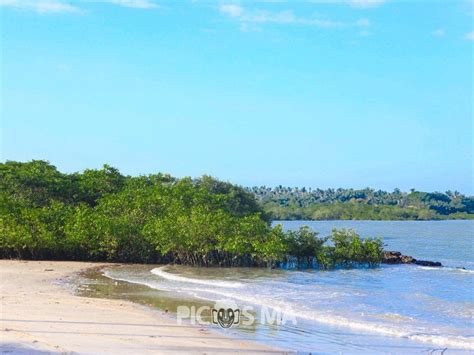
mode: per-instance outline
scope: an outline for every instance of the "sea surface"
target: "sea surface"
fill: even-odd
[[[444,268],[432,268],[413,265],[383,265],[379,268],[324,271],[316,270],[278,270],[247,268],[197,268],[177,266],[141,265],[126,265],[102,270],[100,275],[86,275],[79,288],[80,293],[94,296],[124,298],[169,311],[170,316],[183,318],[183,322],[193,322],[193,318],[186,318],[185,310],[192,312],[203,306],[213,307],[216,302],[231,304],[241,310],[246,308],[248,317],[242,316],[239,324],[225,330],[212,323],[212,312],[206,308],[199,319],[204,327],[211,327],[235,337],[254,340],[289,350],[318,353],[445,353],[474,353],[474,221],[285,221],[280,223],[287,229],[296,229],[306,224],[324,236],[334,228],[352,228],[365,237],[383,237],[386,250],[395,250],[422,260],[442,261]],[[252,317],[256,320],[248,324]]]

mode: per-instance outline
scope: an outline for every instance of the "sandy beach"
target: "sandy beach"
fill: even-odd
[[[1,318],[0,331],[0,348],[3,353],[79,353],[83,354],[180,353],[282,353],[263,345],[226,337],[219,333],[195,326],[177,325],[175,320],[159,311],[125,301],[117,300],[88,298],[76,296],[63,284],[76,273],[87,268],[99,266],[103,264],[80,262],[63,262],[0,260],[0,287],[1,293],[0,314]]]

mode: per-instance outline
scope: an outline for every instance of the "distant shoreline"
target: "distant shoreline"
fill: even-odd
[[[285,219],[272,219],[273,222],[292,221],[307,221],[309,222],[318,221],[322,222],[323,221],[331,222],[329,221],[385,221],[383,222],[398,221],[402,222],[405,221],[411,222],[436,221],[463,221],[474,220],[474,214],[469,214],[467,218],[445,218],[423,219],[352,219],[312,219],[301,219],[297,218],[291,219],[283,218]]]
[[[279,205],[274,202],[259,202],[266,214],[272,219],[295,220],[381,220],[385,221],[392,220],[474,220],[474,213],[470,213],[473,208],[469,207],[469,212],[440,213],[431,208],[426,206],[418,208],[407,206],[403,207],[399,206],[383,205],[372,205],[364,203],[342,202],[331,204],[320,204],[316,203],[301,207],[293,205],[287,206],[283,206]],[[467,203],[472,204],[470,197]]]

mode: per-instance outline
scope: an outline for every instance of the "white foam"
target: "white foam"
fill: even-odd
[[[448,267],[435,267],[419,266],[418,269],[434,271],[444,271],[457,272],[461,272],[470,274],[474,274],[474,270],[460,268]]]
[[[467,269],[457,268],[453,270],[455,270],[455,271],[467,273],[474,274],[474,270]]]
[[[359,320],[334,314],[315,311],[298,309],[290,303],[273,299],[253,293],[249,295],[225,289],[226,288],[240,288],[244,286],[242,283],[222,281],[196,279],[175,275],[161,270],[166,267],[160,267],[150,271],[154,274],[168,280],[186,283],[213,286],[219,286],[216,288],[203,288],[181,287],[177,285],[165,287],[168,290],[173,290],[180,293],[185,292],[199,298],[214,301],[223,297],[234,299],[251,304],[275,309],[276,308],[287,314],[298,318],[316,322],[327,325],[340,327],[382,335],[409,339],[414,341],[469,350],[474,350],[474,338],[469,337],[433,334],[427,334],[415,328],[410,328],[409,323],[399,327],[371,321]],[[142,284],[155,289],[164,289],[157,284],[144,281],[133,280],[115,277],[104,271],[104,275],[111,278],[138,284]],[[207,295],[216,295],[216,297],[210,297]],[[204,292],[207,296],[203,295]]]
[[[409,338],[413,340],[427,343],[431,343],[439,346],[459,348],[469,350],[474,350],[474,339],[472,338],[460,336],[446,336],[423,334],[417,335],[410,335]]]
[[[147,282],[143,280],[135,280],[128,278],[118,277],[114,275],[113,275],[107,270],[103,271],[101,274],[111,279],[118,281],[122,281],[134,284],[143,285],[147,286],[154,289],[162,289],[155,283]]]
[[[421,334],[412,329],[389,326],[379,323],[367,321],[358,321],[353,319],[326,313],[321,313],[313,311],[307,311],[296,310],[287,303],[274,300],[262,301],[266,297],[256,296],[249,296],[232,292],[228,292],[214,289],[200,289],[199,291],[235,299],[251,304],[273,308],[278,308],[285,313],[300,318],[328,325],[341,327],[383,335],[410,339],[415,341],[434,344],[442,346],[448,346],[470,350],[474,350],[474,339],[468,337],[456,336],[446,336],[431,334]],[[211,300],[209,297],[204,298]]]
[[[151,270],[151,274],[152,273],[165,279],[175,281],[189,283],[204,285],[219,287],[230,288],[240,288],[244,287],[244,284],[237,282],[232,282],[216,280],[209,280],[190,278],[185,277],[169,273],[164,271],[165,267],[161,267],[159,268],[155,268]]]
[[[219,295],[270,308],[280,308],[283,312],[296,317],[332,326],[336,326],[383,335],[410,339],[416,341],[433,344],[441,346],[448,346],[470,350],[474,350],[474,338],[458,336],[446,336],[431,334],[420,334],[413,330],[406,328],[389,326],[375,322],[363,321],[358,321],[353,319],[326,313],[321,313],[313,311],[306,311],[296,310],[286,303],[273,300],[266,302],[262,301],[262,297],[254,296],[248,296],[206,289],[205,292],[211,292]]]

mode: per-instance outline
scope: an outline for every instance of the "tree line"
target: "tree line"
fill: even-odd
[[[247,190],[255,195],[257,200],[267,214],[271,215],[274,220],[338,220],[342,219],[371,220],[425,220],[448,219],[474,219],[474,197],[461,194],[457,191],[435,192],[423,192],[412,189],[408,192],[403,192],[396,188],[393,192],[369,189],[327,189],[295,188],[279,186],[274,188],[264,186],[247,188]]]
[[[151,263],[174,263],[207,266],[280,266],[332,268],[340,265],[348,267],[360,264],[375,266],[382,260],[382,243],[380,239],[364,239],[351,230],[334,230],[331,236],[321,237],[305,226],[297,231],[284,231],[280,225],[271,226],[271,217],[258,202],[254,194],[241,187],[206,176],[194,179],[190,178],[178,179],[166,174],[156,174],[134,177],[122,175],[117,169],[105,164],[102,169],[87,169],[81,173],[63,174],[47,161],[36,160],[29,162],[8,161],[0,164],[0,258],[82,260]]]

